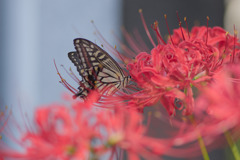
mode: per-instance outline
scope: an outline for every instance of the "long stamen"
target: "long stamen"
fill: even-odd
[[[78,91],[68,83],[67,82],[65,79],[61,79],[60,83],[65,87],[71,92],[74,94],[76,94]],[[60,75],[59,73],[58,75]]]
[[[158,41],[162,43],[159,44],[164,43],[162,44],[166,45],[166,43],[163,39],[159,31],[158,27],[158,23],[159,22],[155,21],[153,26],[151,26],[154,31],[156,32]]]
[[[126,64],[123,58],[119,52],[118,51],[116,46],[115,44],[114,48],[116,51],[122,62],[126,65]]]
[[[116,51],[117,52],[119,57],[124,64],[124,67],[127,67],[125,66],[129,63],[125,61],[127,60],[125,57],[125,60],[121,54],[120,54],[116,48],[116,44],[115,47],[114,47]],[[124,69],[123,71],[126,76],[127,74],[125,70]]]
[[[8,106],[5,106],[5,111],[0,111],[0,119],[1,121],[0,132],[2,132],[7,124],[7,122],[9,121],[12,111],[11,113],[11,110],[9,114],[3,114],[6,113],[6,112],[8,108]],[[0,141],[2,137],[1,136],[0,134]]]
[[[160,28],[159,30],[159,25],[155,26],[158,28],[156,28],[158,32],[162,39],[163,40],[162,36],[161,35]],[[165,43],[162,43],[162,40],[160,44],[163,44]],[[164,40],[164,42],[165,42],[165,41]]]
[[[208,38],[208,30],[209,20],[209,16],[207,16],[207,26],[206,39],[206,44],[207,46]]]
[[[154,47],[155,49],[156,45],[154,42],[148,29],[144,18],[143,16],[142,9],[139,9],[139,12],[142,22],[143,25],[146,33],[149,39]]]
[[[137,29],[134,29],[133,33],[134,35],[134,40],[135,38],[138,42],[142,49],[142,50],[147,51],[151,50],[149,48],[149,46],[148,48],[142,37]]]
[[[139,53],[142,51],[139,46],[133,38],[134,37],[130,36],[130,34],[123,28],[122,27],[122,31],[126,40],[134,52]]]
[[[71,72],[67,71],[67,69],[63,66],[65,65],[61,65],[61,66],[70,77],[77,83],[79,83],[80,80],[75,76],[75,73],[74,75],[72,71],[71,68],[69,69],[70,71]]]
[[[134,52],[128,47],[123,43],[117,35],[113,33],[114,37],[116,38],[117,42],[119,42],[120,45],[122,50],[123,50],[123,52],[128,54],[129,55],[133,56],[134,54],[135,56],[138,55]]]
[[[226,51],[228,42],[228,38],[229,32],[226,32],[226,36],[225,45],[224,51],[218,62],[217,62],[215,66],[218,67],[222,65],[223,61],[226,56]]]
[[[165,21],[167,26],[168,34],[169,32],[170,39],[173,45],[175,45],[172,39],[170,31],[167,20],[167,16],[168,15],[164,14]]]
[[[74,74],[71,68],[70,66],[69,71],[72,79],[73,77],[74,81],[77,81],[75,82],[79,83],[80,79]]]
[[[112,47],[102,35],[96,26],[93,21],[91,21],[96,31],[96,34],[100,40],[101,41],[102,41],[108,50],[118,58],[122,60],[122,63],[123,61],[126,65],[126,61],[128,62],[132,59],[130,58],[129,58],[120,54],[118,50],[117,52],[116,46]],[[135,55],[135,53],[133,52],[121,42],[121,41],[114,33],[112,34],[116,37],[117,41],[119,41],[121,46],[124,51],[125,49],[125,53],[128,53],[130,55]]]
[[[234,27],[234,45],[233,50],[232,63],[234,63],[235,51],[236,40],[237,36],[236,38],[237,34],[237,31],[235,29],[235,24]]]
[[[187,18],[185,16],[184,19],[186,25],[188,36],[189,40],[190,39],[189,28],[188,30]]]
[[[118,56],[118,55],[115,51],[115,50],[107,41],[102,35],[94,23],[94,21],[91,21],[91,23],[92,23],[95,30],[95,33],[98,38],[98,40],[99,38],[102,43],[103,41],[104,46],[113,54],[116,56]]]
[[[54,64],[57,71],[57,73],[59,76],[61,80],[60,83],[64,85],[68,90],[74,94],[76,94],[77,90],[68,83],[66,81],[61,75],[56,65],[55,58],[54,60]]]
[[[176,11],[177,17],[179,24],[179,26],[181,30],[183,40],[185,40],[185,36],[184,35],[181,23],[182,23],[180,20],[179,16],[178,11]]]
[[[223,55],[225,56],[227,48],[228,42],[228,40],[229,32],[226,32],[226,41],[225,39],[226,43],[225,41],[225,47]]]

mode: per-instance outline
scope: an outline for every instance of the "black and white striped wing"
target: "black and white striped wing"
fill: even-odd
[[[77,70],[82,78],[83,78],[83,82],[85,86],[80,85],[79,89],[80,91],[78,92],[83,92],[80,90],[89,89],[98,89],[98,91],[103,92],[107,90],[108,94],[111,94],[115,92],[115,91],[123,86],[125,86],[124,81],[125,76],[123,72],[123,71],[118,64],[108,53],[92,42],[85,39],[84,39],[79,38],[74,40],[74,44],[75,46],[76,52],[70,52],[68,55],[70,59],[74,64],[77,68]],[[81,95],[81,93],[78,94]]]

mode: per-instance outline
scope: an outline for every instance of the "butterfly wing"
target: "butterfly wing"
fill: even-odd
[[[124,82],[125,76],[122,70],[116,61],[105,51],[95,44],[88,40],[79,38],[74,40],[74,44],[75,46],[76,52],[69,52],[68,55],[70,59],[74,64],[77,68],[77,70],[84,80],[82,81],[83,85],[80,84],[79,90],[80,90],[78,94],[81,98],[81,92],[85,90],[85,91],[91,89],[99,89],[97,90],[103,93],[107,90],[108,95],[113,93],[122,86],[125,86]]]
[[[85,70],[83,64],[83,60],[85,60],[80,58],[82,57],[80,57],[78,52],[69,52],[68,55],[69,58],[77,68],[77,70],[82,78],[84,79],[78,83],[81,85],[78,87],[79,92],[74,96],[75,98],[79,96],[84,99],[86,99],[86,98],[88,94],[88,90],[94,88],[87,82],[89,81],[88,78],[86,79],[85,77],[90,77]]]

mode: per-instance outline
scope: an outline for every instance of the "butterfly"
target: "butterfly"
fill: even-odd
[[[75,98],[78,97],[85,99],[87,98],[88,94],[91,90],[96,90],[102,94],[111,95],[120,89],[126,87],[130,81],[131,77],[125,75],[122,69],[116,61],[105,51],[97,45],[86,39],[78,38],[74,40],[74,44],[76,51],[70,52],[68,54],[69,59],[71,60],[76,67],[79,74],[82,78],[82,81],[79,82],[78,92],[74,95]]]

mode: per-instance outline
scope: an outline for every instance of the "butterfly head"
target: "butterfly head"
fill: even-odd
[[[124,88],[128,85],[131,80],[131,76],[126,76],[124,79],[124,87],[123,85]]]

